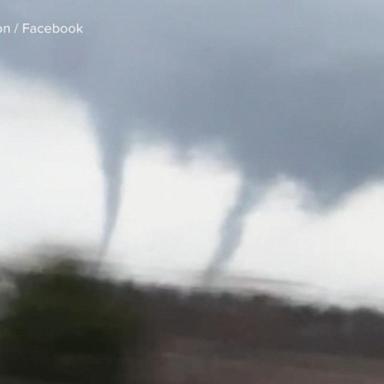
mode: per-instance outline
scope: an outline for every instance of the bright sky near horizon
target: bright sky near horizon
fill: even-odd
[[[0,167],[1,183],[0,206],[0,253],[6,255],[41,242],[66,243],[95,246],[100,242],[103,208],[103,185],[92,122],[88,115],[86,103],[69,94],[46,83],[28,80],[1,70],[0,109]],[[245,235],[233,261],[226,267],[231,271],[258,277],[297,281],[324,287],[330,290],[379,300],[384,299],[384,266],[382,232],[384,225],[384,185],[377,183],[364,186],[342,201],[338,208],[323,212],[315,212],[302,208],[304,190],[290,180],[282,179],[275,184],[247,218]],[[110,260],[133,272],[151,271],[151,279],[161,279],[163,271],[176,271],[201,270],[207,265],[218,239],[220,225],[234,198],[239,181],[236,172],[212,156],[200,153],[187,161],[179,162],[170,148],[137,144],[127,159],[123,192],[123,205],[113,243]]]

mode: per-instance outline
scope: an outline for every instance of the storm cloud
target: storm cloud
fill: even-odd
[[[207,149],[220,145],[224,157],[238,170],[245,185],[267,185],[282,176],[295,180],[310,191],[314,202],[320,207],[331,207],[355,188],[382,177],[384,166],[384,45],[381,40],[384,30],[384,6],[377,0],[291,1],[274,0],[238,1],[206,0],[188,1],[172,0],[110,1],[70,0],[62,2],[22,0],[0,4],[0,20],[3,25],[24,22],[43,24],[83,24],[85,34],[80,36],[29,35],[13,34],[0,36],[0,63],[22,74],[42,78],[66,89],[87,101],[93,118],[106,177],[110,179],[109,192],[119,199],[119,187],[111,184],[119,180],[130,141],[139,139],[170,143],[184,152],[202,146]],[[109,221],[111,227],[115,226],[118,201],[108,208],[116,213]]]

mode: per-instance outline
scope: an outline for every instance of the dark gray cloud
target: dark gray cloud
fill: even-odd
[[[84,36],[30,36],[20,35],[0,36],[0,59],[3,64],[19,71],[46,78],[76,93],[89,102],[94,117],[106,174],[111,163],[121,170],[128,140],[139,135],[148,139],[167,140],[183,151],[201,145],[222,144],[227,157],[249,183],[266,184],[283,175],[294,179],[310,189],[320,206],[330,205],[361,184],[382,178],[384,166],[384,45],[381,40],[384,30],[384,6],[377,0],[292,1],[274,0],[244,0],[234,1],[212,0],[151,0],[129,1],[83,0],[77,1],[26,0],[0,3],[0,24],[19,22],[54,23],[83,23],[86,31]]]
[[[229,157],[246,176],[260,180],[272,179],[278,175],[286,175],[306,183],[321,198],[334,200],[361,183],[381,176],[383,165],[383,81],[384,46],[379,39],[384,28],[380,2],[344,1],[325,2],[313,1],[195,1],[116,1],[112,4],[106,1],[93,2],[88,0],[56,2],[38,0],[33,2],[19,1],[0,5],[1,24],[24,21],[42,23],[84,23],[86,36],[2,36],[0,56],[2,62],[12,68],[46,77],[76,92],[91,104],[103,143],[112,148],[125,136],[132,134],[138,125],[132,122],[142,121],[150,137],[163,138],[186,148],[204,143],[223,142]]]

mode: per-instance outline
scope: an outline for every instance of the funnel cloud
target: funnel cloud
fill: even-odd
[[[100,258],[103,258],[107,254],[116,225],[121,204],[121,192],[123,179],[124,153],[121,153],[105,160],[103,169],[105,182],[105,221],[100,249]]]
[[[101,149],[102,161],[102,168],[104,179],[104,192],[105,196],[104,219],[104,224],[99,252],[99,261],[101,262],[108,253],[111,242],[118,219],[121,203],[121,192],[122,188],[125,159],[128,151],[128,140],[125,136],[125,130],[116,130],[115,135],[105,135],[103,128],[98,131],[99,145]]]
[[[384,29],[384,5],[377,1],[342,0],[320,1],[242,0],[238,2],[174,0],[117,1],[67,1],[58,7],[56,2],[43,0],[0,3],[1,23],[13,25],[27,18],[29,23],[66,25],[80,22],[84,27],[84,35],[66,36],[9,34],[1,36],[0,64],[24,76],[32,76],[68,90],[88,103],[91,114],[104,123],[95,125],[106,183],[106,215],[104,247],[108,247],[116,223],[119,207],[122,171],[128,143],[133,137],[166,143],[185,151],[198,147],[221,146],[225,157],[249,184],[266,185],[283,176],[306,187],[319,209],[330,209],[358,187],[383,178],[384,168],[384,47],[382,40]],[[238,200],[223,226],[222,236],[212,263],[220,264],[234,254],[241,238],[242,218],[249,210],[248,194],[240,193]],[[142,122],[139,129],[132,121]]]
[[[254,185],[245,181],[239,187],[234,204],[230,209],[221,227],[219,242],[210,264],[204,274],[203,279],[203,285],[211,285],[215,277],[221,270],[224,265],[233,257],[241,242],[244,231],[246,218],[256,203],[257,197],[258,194]]]

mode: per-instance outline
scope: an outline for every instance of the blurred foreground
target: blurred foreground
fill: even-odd
[[[384,317],[380,313],[367,309],[345,311],[335,308],[319,308],[289,304],[280,299],[261,295],[246,297],[200,291],[180,292],[172,289],[134,285],[128,282],[117,282],[100,274],[92,263],[81,261],[75,251],[52,253],[29,267],[9,268],[2,270],[0,285],[0,382],[5,384],[42,383],[96,383],[114,384],[133,383],[179,384],[232,383],[326,383],[382,383],[384,379]]]

